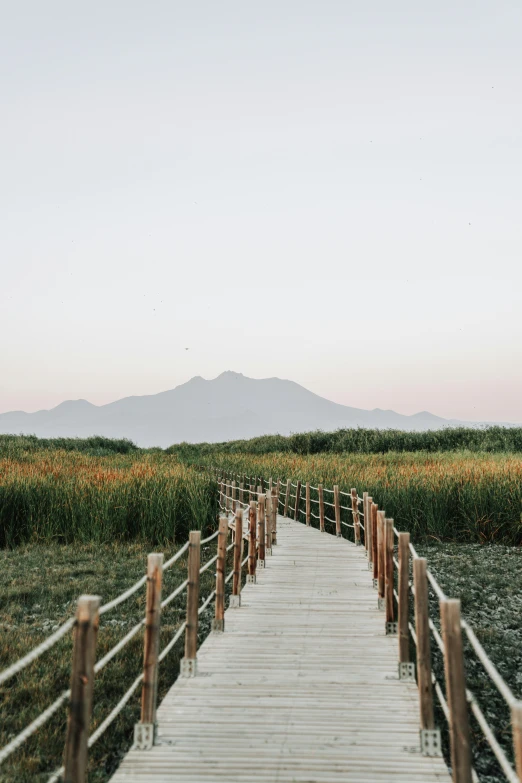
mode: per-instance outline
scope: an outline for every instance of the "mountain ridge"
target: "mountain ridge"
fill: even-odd
[[[34,434],[40,437],[86,437],[94,435],[131,439],[141,446],[167,446],[177,442],[220,442],[277,433],[283,435],[305,431],[360,427],[382,429],[424,430],[458,426],[481,426],[481,423],[468,423],[445,419],[427,411],[406,415],[378,408],[367,410],[339,404],[317,395],[294,381],[276,378],[255,379],[229,370],[210,380],[195,376],[177,387],[154,394],[130,396],[99,406],[84,399],[66,400],[53,408],[32,413],[13,411],[0,414],[0,432],[7,434]]]

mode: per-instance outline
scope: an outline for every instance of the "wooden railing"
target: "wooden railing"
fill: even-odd
[[[218,468],[199,466],[214,475],[220,487],[220,497],[224,507],[234,503],[238,493],[253,496],[255,488],[274,487],[280,514],[309,525],[314,524],[322,531],[328,530],[340,537],[344,528],[353,530],[353,540],[356,545],[361,545],[361,533],[368,564],[377,594],[377,607],[384,612],[384,632],[397,637],[398,675],[401,680],[417,681],[419,696],[419,720],[421,753],[428,755],[442,755],[441,733],[435,722],[434,692],[448,726],[451,758],[451,769],[454,783],[474,783],[480,780],[472,764],[469,716],[473,715],[505,778],[512,783],[522,783],[522,701],[517,699],[494,665],[470,626],[461,616],[460,601],[447,597],[427,565],[427,560],[419,556],[410,541],[410,533],[396,530],[393,522],[366,491],[361,498],[355,489],[341,491],[338,485],[330,488],[305,482],[226,473]],[[490,682],[494,684],[510,712],[514,767],[499,742],[475,695],[467,689],[463,648],[464,634]],[[444,685],[436,678],[432,667],[431,644],[432,638],[444,659]],[[430,617],[429,590],[439,600],[439,618]],[[410,657],[410,638],[414,644],[415,662]],[[410,619],[410,596],[413,596],[414,612]]]
[[[54,646],[58,641],[73,632],[73,645],[70,687],[21,732],[0,750],[0,765],[54,716],[64,704],[69,703],[63,766],[50,775],[47,783],[54,783],[62,779],[67,783],[85,783],[89,751],[124,708],[141,684],[141,718],[134,731],[134,747],[145,749],[152,747],[155,741],[159,666],[183,635],[185,647],[179,670],[182,677],[194,677],[197,672],[198,617],[215,601],[212,630],[224,631],[224,608],[227,585],[232,580],[230,607],[239,607],[243,570],[248,561],[248,580],[255,582],[257,566],[265,564],[265,550],[271,548],[276,529],[276,503],[261,494],[247,504],[238,500],[233,503],[234,509],[223,507],[224,514],[220,517],[218,530],[203,540],[199,531],[192,531],[186,544],[166,563],[162,553],[148,554],[146,574],[121,595],[101,606],[99,596],[82,595],[78,600],[76,615],[61,626],[56,632],[18,661],[0,673],[0,684],[9,680]],[[89,734],[92,711],[94,677],[143,629],[144,633],[143,669],[115,707],[93,733]],[[100,617],[116,608],[146,585],[145,616],[100,660],[96,661],[96,642]],[[177,596],[187,591],[186,618],[160,653],[160,631],[162,614]],[[187,578],[172,593],[162,600],[163,574],[185,555],[188,559]],[[200,606],[200,576],[215,564],[216,587]],[[201,546],[216,541],[216,554],[204,564],[200,564]],[[227,556],[233,549],[233,569],[226,576]],[[265,508],[268,512],[266,518],[267,541],[258,531],[265,531]],[[244,541],[248,542],[249,554],[243,559]],[[248,511],[248,525],[244,526],[244,515]],[[228,544],[229,529],[232,534],[232,543]]]
[[[277,512],[338,535],[353,530],[353,541],[365,554],[377,593],[377,607],[384,612],[384,633],[397,637],[398,675],[401,680],[418,681],[420,713],[419,717],[421,750],[424,755],[441,755],[441,734],[435,724],[434,691],[449,726],[452,771],[454,783],[469,783],[478,779],[471,762],[469,711],[473,714],[506,779],[512,783],[522,782],[522,702],[516,699],[466,621],[460,617],[460,601],[448,598],[410,542],[409,533],[396,531],[393,522],[365,491],[361,498],[355,490],[314,486],[307,482],[233,475],[211,468],[218,483],[220,515],[218,529],[202,541],[200,531],[192,531],[186,544],[165,563],[163,554],[149,554],[146,574],[121,595],[101,606],[98,596],[80,596],[75,616],[29,653],[0,674],[0,685],[23,670],[72,631],[74,638],[70,689],[62,694],[28,726],[0,750],[0,765],[68,702],[69,708],[63,766],[49,777],[48,783],[62,779],[68,783],[85,783],[88,751],[119,715],[141,684],[141,721],[135,726],[134,745],[144,750],[153,746],[155,740],[158,674],[160,665],[184,634],[186,650],[179,669],[182,677],[197,676],[198,618],[214,600],[213,631],[223,632],[226,585],[232,580],[230,607],[240,607],[243,568],[248,564],[247,581],[255,582],[257,569],[265,567],[273,546],[277,544]],[[144,628],[143,670],[103,722],[89,735],[94,677]],[[515,771],[473,694],[466,687],[462,634],[510,709]],[[121,604],[147,585],[145,616],[101,660],[94,660],[99,617]],[[187,590],[186,618],[160,653],[161,616],[169,604]],[[186,553],[188,557],[187,579],[162,601],[162,575]],[[431,637],[444,656],[445,692],[432,671]],[[200,606],[200,575],[215,564],[216,587]],[[441,633],[429,614],[429,589],[439,600]],[[201,545],[216,541],[216,554],[201,566]],[[227,555],[233,549],[233,569],[226,575]],[[410,660],[410,637],[416,649],[415,661]],[[410,594],[414,599],[414,617],[410,618]],[[245,541],[249,549],[243,558]],[[233,541],[228,545],[229,530]]]

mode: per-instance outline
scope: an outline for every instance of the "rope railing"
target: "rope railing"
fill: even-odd
[[[485,672],[511,711],[514,748],[522,747],[522,706],[496,668],[467,621],[460,616],[460,602],[449,598],[410,542],[408,533],[400,532],[366,492],[361,500],[355,489],[350,493],[299,482],[275,483],[256,478],[254,490],[238,489],[257,499],[247,503],[235,497],[236,483],[222,482],[222,488],[231,490],[219,504],[227,516],[220,517],[219,529],[202,540],[199,532],[192,531],[186,544],[164,564],[162,555],[148,555],[147,574],[113,600],[99,607],[99,599],[87,595],[79,599],[77,613],[29,653],[0,673],[0,684],[13,677],[74,630],[73,664],[90,659],[93,663],[91,672],[73,668],[70,689],[64,692],[0,750],[1,764],[69,701],[76,704],[89,699],[94,676],[104,669],[144,627],[146,657],[143,670],[90,737],[87,726],[68,726],[63,767],[52,774],[48,783],[54,783],[66,774],[72,751],[86,754],[117,718],[142,683],[143,693],[154,694],[159,665],[185,633],[185,655],[182,659],[180,677],[197,676],[197,620],[215,600],[214,631],[223,631],[225,586],[232,581],[231,607],[239,607],[243,568],[248,564],[247,581],[255,582],[256,565],[266,566],[266,557],[276,540],[278,508],[283,505],[285,516],[290,510],[295,518],[317,519],[322,531],[326,522],[335,526],[338,537],[342,527],[354,529],[356,544],[363,529],[365,550],[377,592],[377,605],[385,614],[385,632],[398,637],[399,679],[412,680],[417,675],[421,708],[421,751],[426,755],[441,755],[440,730],[435,727],[433,691],[449,726],[450,746],[460,761],[456,781],[479,780],[471,763],[468,712],[472,714],[508,783],[522,783],[522,758],[515,753],[515,769],[474,694],[466,687],[462,642],[464,634]],[[96,664],[93,656],[78,654],[96,643],[94,630],[101,615],[118,607],[147,584],[145,617],[132,627]],[[187,590],[187,617],[160,654],[159,649],[160,612]],[[155,698],[142,698],[142,718],[135,728],[134,746],[145,749],[154,743]],[[186,579],[161,601],[162,574],[188,552]],[[430,638],[445,660],[446,694],[431,669]],[[200,576],[216,564],[216,586],[202,603],[199,599]],[[440,601],[440,631],[429,613],[428,590]],[[217,553],[200,565],[201,546],[217,542]],[[415,613],[414,624],[409,618],[409,594],[414,597]],[[233,550],[234,569],[226,574],[227,554]],[[417,650],[416,663],[410,662],[409,637]],[[352,497],[352,507],[341,505],[340,496]],[[325,505],[335,510],[335,520],[325,515]],[[352,524],[341,518],[341,511],[353,514]],[[272,488],[268,494],[257,494],[257,486]],[[333,504],[324,500],[324,492],[333,493]],[[248,555],[242,559],[243,541],[248,543]],[[311,512],[311,502],[318,504],[319,515]],[[229,529],[234,534],[233,542],[227,545]],[[410,580],[410,564],[413,563],[413,584]],[[318,498],[311,498],[311,490],[318,492]],[[396,539],[399,553],[393,552]],[[233,509],[234,520],[227,518]],[[292,508],[289,499],[296,499]]]
[[[157,681],[158,667],[185,632],[185,660],[190,651],[197,622],[190,615],[190,607],[195,604],[189,600],[189,594],[194,598],[194,590],[199,596],[199,577],[217,563],[216,587],[199,607],[195,603],[197,617],[207,610],[212,601],[216,601],[216,617],[223,598],[222,589],[236,575],[233,592],[239,594],[242,571],[249,558],[240,560],[241,540],[250,540],[249,530],[227,546],[226,542],[229,526],[227,518],[223,516],[219,529],[202,540],[199,532],[192,532],[188,540],[169,561],[163,562],[163,555],[149,555],[146,574],[120,595],[99,607],[99,598],[85,595],[79,599],[76,616],[63,623],[60,628],[19,660],[0,673],[1,684],[20,672],[67,635],[69,631],[74,631],[73,669],[71,673],[71,688],[62,693],[30,723],[0,750],[0,764],[6,760],[43,726],[68,702],[78,704],[90,699],[87,686],[91,688],[94,676],[98,674],[145,628],[145,652],[144,669],[115,706],[89,737],[88,725],[76,726],[68,724],[64,757],[65,763],[48,778],[49,783],[59,780],[67,774],[68,765],[78,763],[78,754],[85,754],[105,732],[125,707],[140,685],[153,694],[158,689],[149,687]],[[92,630],[97,626],[99,617],[119,606],[147,584],[145,616],[128,631],[106,654],[94,663],[95,654],[85,655],[86,650],[95,644],[96,635]],[[187,619],[180,626],[163,651],[159,653],[160,613],[187,590]],[[188,577],[161,601],[162,574],[188,552]],[[135,728],[135,746],[149,745],[151,741],[147,728],[155,719],[156,704],[147,706],[146,699],[142,698],[142,716]],[[200,547],[209,544],[217,539],[218,552],[199,567]],[[234,548],[239,570],[239,576],[236,568],[224,579],[224,568],[228,554]],[[78,667],[85,659],[93,662],[91,671],[80,671]],[[243,521],[244,511],[237,508],[234,526]],[[193,676],[186,673],[182,660],[182,676]],[[150,661],[150,649],[156,652]],[[82,654],[77,654],[80,646]]]
[[[439,583],[409,540],[409,534],[400,532],[366,492],[360,497],[355,490],[351,492],[287,480],[281,483],[276,504],[297,521],[305,516],[307,526],[313,518],[323,531],[326,523],[336,526],[337,536],[342,527],[354,529],[356,534],[363,529],[365,551],[378,595],[377,605],[385,614],[385,632],[398,637],[398,657],[399,679],[417,679],[421,706],[421,750],[424,755],[442,755],[441,730],[436,728],[432,693],[437,698],[448,727],[452,755],[457,754],[460,764],[453,781],[479,781],[471,760],[468,720],[468,710],[474,718],[508,783],[522,783],[522,702],[517,699],[491,660],[468,622],[460,616],[460,602],[447,597]],[[464,634],[486,675],[497,690],[510,710],[514,750],[519,746],[521,753],[513,752],[515,768],[474,694],[466,687],[462,642]],[[430,637],[445,660],[446,693],[431,669]],[[428,593],[430,589],[440,604],[442,633],[429,615]],[[415,623],[409,619],[409,594],[415,599]],[[416,662],[410,662],[409,637],[417,650]],[[352,507],[340,504],[340,496],[351,497]],[[325,506],[335,510],[335,520],[325,515]],[[341,511],[353,515],[352,523],[341,518]],[[333,494],[333,503],[323,499],[326,492]],[[409,570],[412,562],[414,579],[410,581]],[[448,687],[448,671],[452,678],[452,688]],[[307,490],[304,498],[300,493],[301,486]],[[394,555],[394,544],[398,545],[398,556]],[[318,511],[318,515],[311,510],[312,503]],[[294,506],[288,501],[296,499]]]
[[[75,618],[70,618],[55,632],[22,658],[17,661],[0,673],[0,684],[6,681],[29,665],[45,652],[50,649],[72,629],[75,623]]]
[[[179,560],[188,549],[189,545],[188,540],[181,549],[169,560],[164,564],[163,568],[163,572],[170,568],[173,564]]]

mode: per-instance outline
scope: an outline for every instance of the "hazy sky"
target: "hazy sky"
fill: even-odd
[[[337,402],[365,408],[391,408],[406,414],[425,409],[452,418],[522,421],[522,7],[519,1],[332,1],[93,0],[89,3],[4,0],[0,12],[0,410],[45,408],[78,396],[99,404],[130,394],[155,393],[199,375],[210,378],[228,368],[255,377],[277,376],[292,379]]]

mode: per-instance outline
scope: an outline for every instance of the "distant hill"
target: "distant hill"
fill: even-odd
[[[461,425],[465,423],[441,418],[425,411],[407,417],[390,410],[366,410],[340,405],[317,395],[294,382],[277,378],[253,379],[228,370],[211,381],[198,376],[171,390],[153,395],[127,397],[106,405],[96,406],[85,400],[66,401],[52,409],[29,413],[18,411],[0,414],[0,433],[15,434],[34,434],[40,437],[86,437],[98,435],[114,438],[129,438],[140,446],[166,446],[184,441],[192,443],[246,439],[262,435],[278,433],[282,435],[319,429],[328,431],[356,427],[382,429],[392,428],[409,431],[421,431]]]

